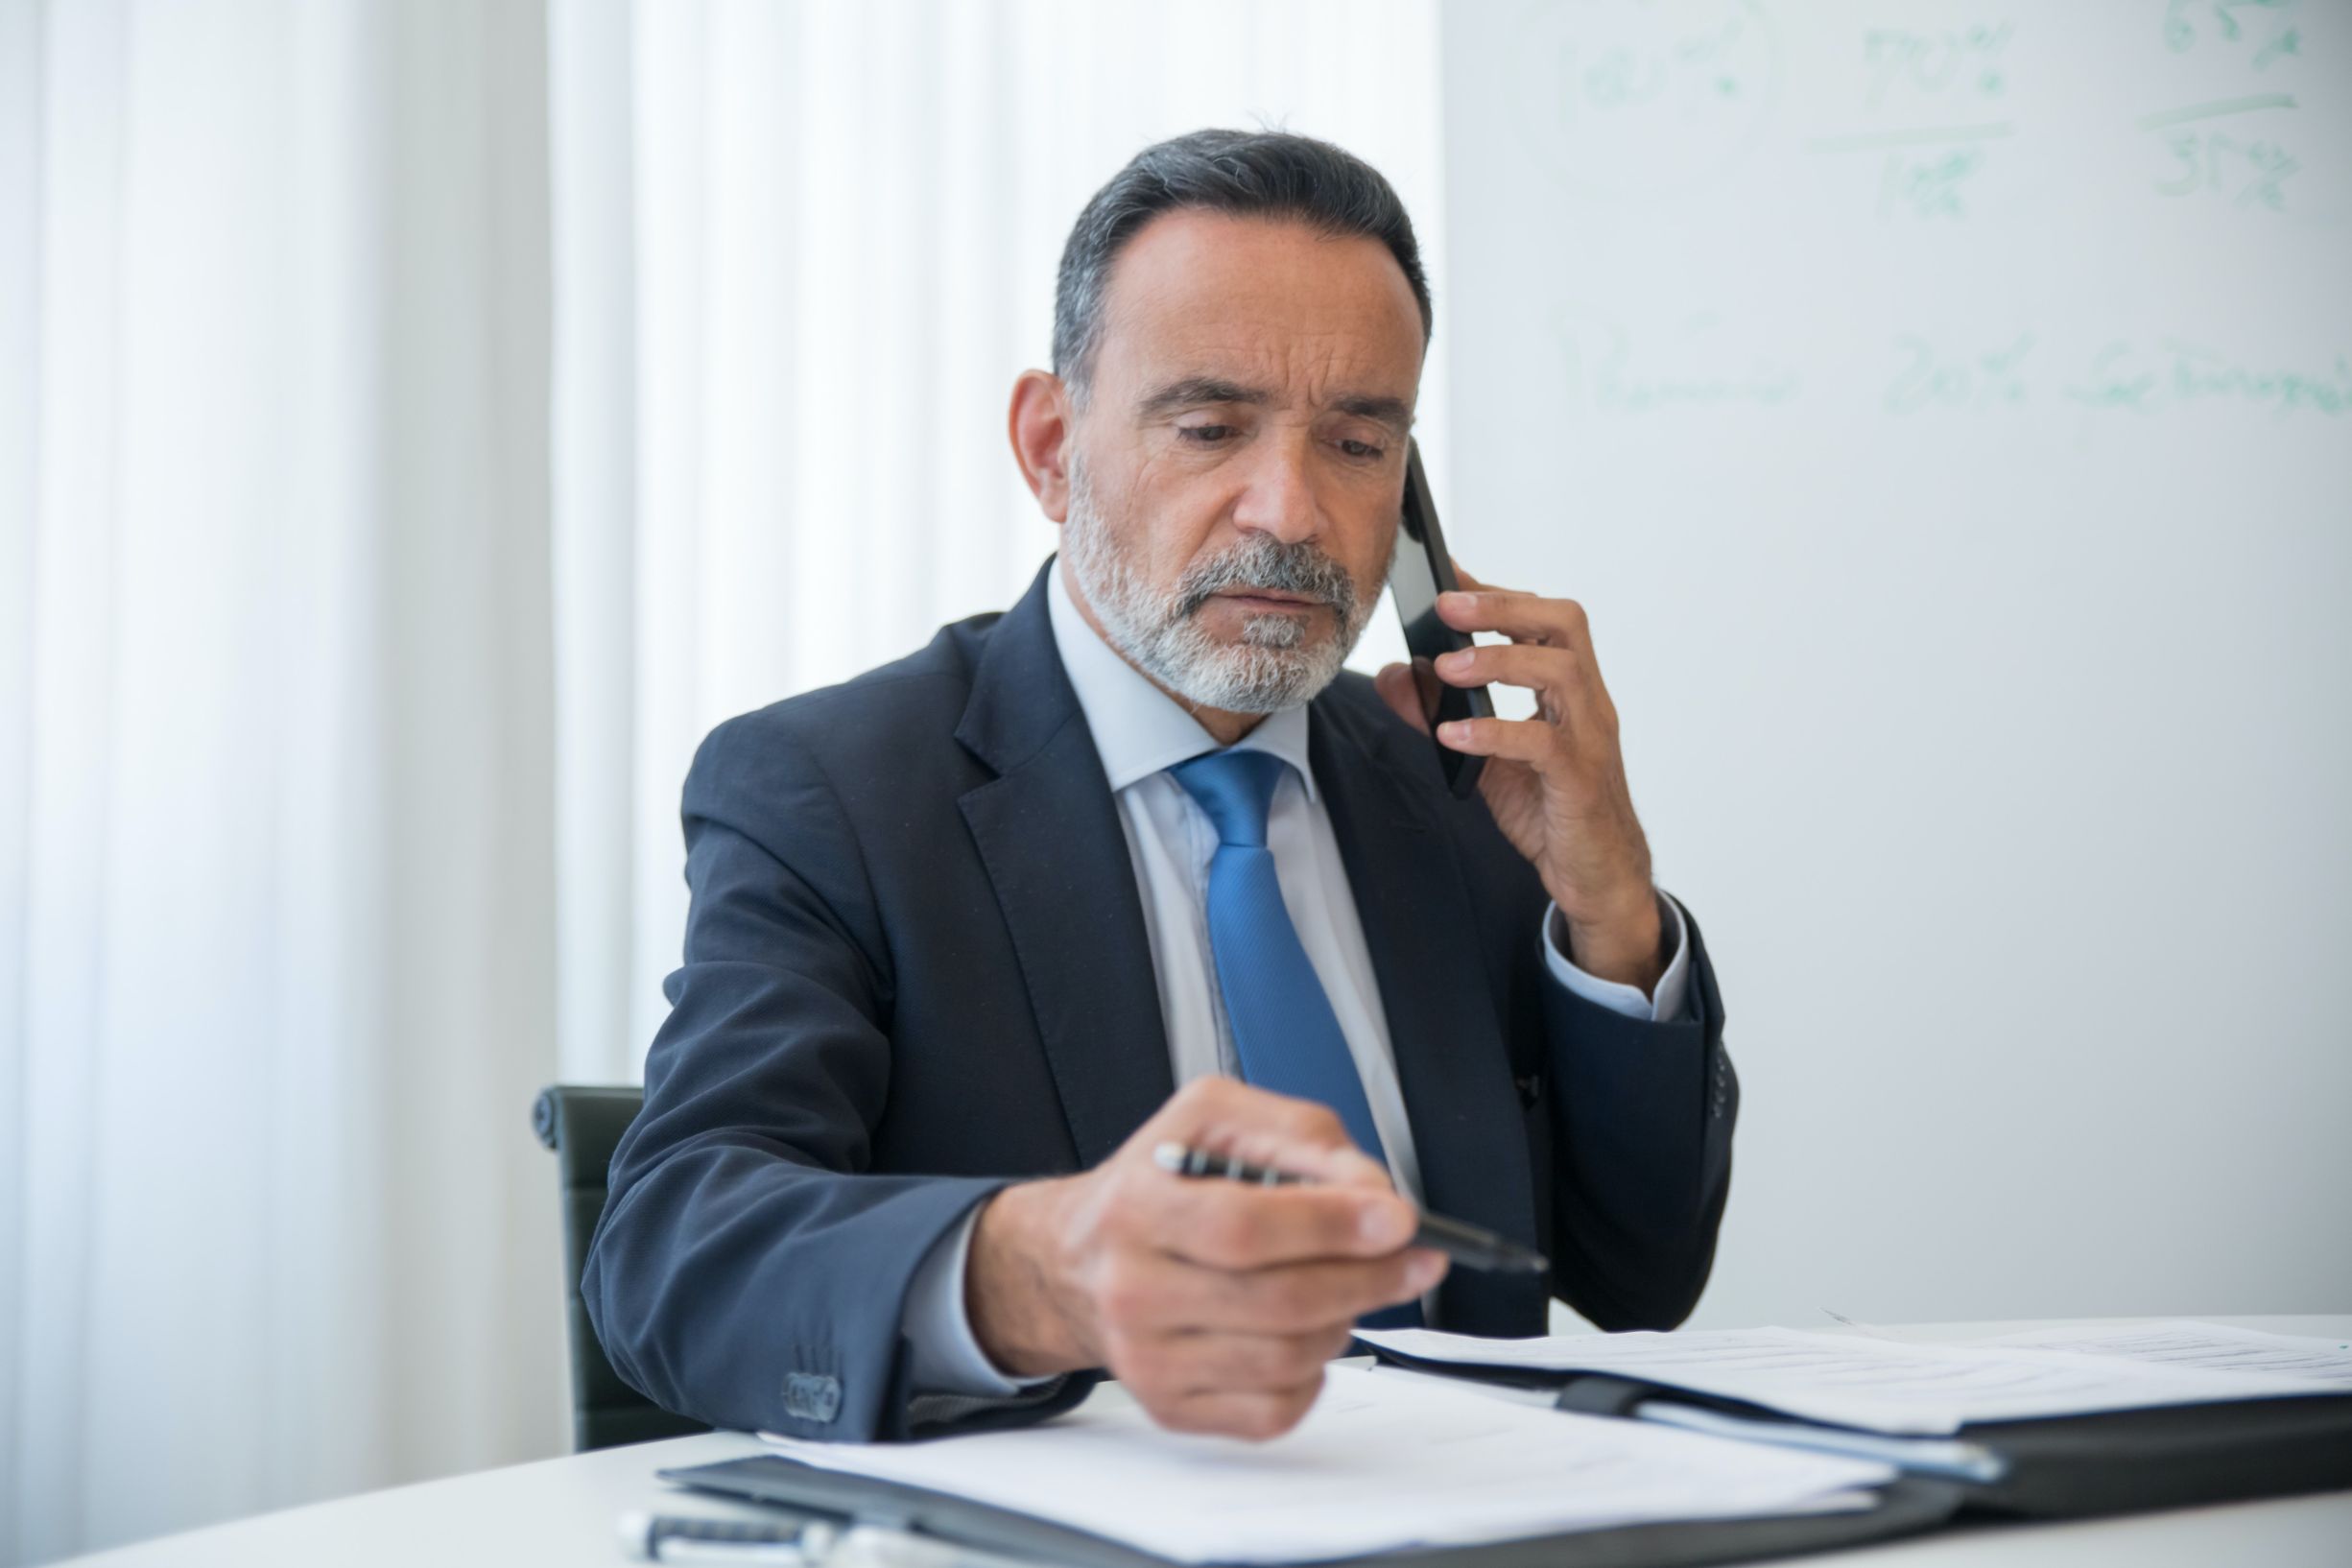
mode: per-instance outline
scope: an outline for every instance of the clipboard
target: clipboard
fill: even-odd
[[[1876,1490],[1878,1505],[1866,1510],[1651,1523],[1543,1535],[1466,1546],[1414,1549],[1321,1561],[1377,1563],[1384,1568],[1689,1568],[1829,1550],[1925,1532],[1952,1519],[1963,1500],[1960,1486],[1906,1475]],[[877,1525],[972,1548],[1067,1568],[1198,1568],[1057,1523],[939,1491],[805,1464],[783,1455],[772,1454],[656,1472],[670,1485],[848,1523]]]
[[[2165,1406],[1962,1425],[1956,1437],[1988,1448],[2006,1461],[2005,1474],[1993,1481],[1953,1480],[1962,1516],[2051,1520],[2100,1516],[2352,1488],[2352,1394],[2298,1394],[2281,1397]],[[1794,1427],[1818,1427],[1765,1406],[1613,1373],[1554,1372],[1428,1360],[1367,1344],[1383,1363],[1412,1370],[1556,1391],[1557,1409],[1631,1419],[1634,1407],[1651,1399]]]

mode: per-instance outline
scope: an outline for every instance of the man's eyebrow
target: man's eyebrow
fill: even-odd
[[[1368,394],[1350,394],[1339,398],[1335,405],[1340,411],[1353,416],[1371,419],[1387,426],[1398,437],[1409,436],[1414,420],[1414,411],[1406,401],[1392,396]]]
[[[1164,385],[1145,397],[1136,407],[1140,417],[1152,418],[1186,408],[1219,404],[1268,406],[1274,401],[1273,393],[1263,388],[1247,387],[1213,376],[1189,376]],[[1400,437],[1409,434],[1414,421],[1414,411],[1406,400],[1389,395],[1364,393],[1342,395],[1332,405],[1341,412],[1383,423]]]
[[[1238,404],[1263,406],[1273,401],[1271,392],[1261,388],[1250,388],[1211,376],[1189,376],[1164,385],[1138,403],[1138,414],[1145,417],[1153,417],[1186,408],[1211,404]]]

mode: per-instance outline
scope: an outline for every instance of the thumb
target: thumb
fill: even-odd
[[[1414,729],[1427,733],[1430,726],[1423,711],[1412,667],[1402,663],[1392,663],[1380,670],[1375,677],[1376,691],[1390,709]]]

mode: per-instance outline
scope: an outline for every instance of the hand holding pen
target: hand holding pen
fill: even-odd
[[[1016,1377],[1101,1367],[1119,1380],[1159,1425],[1264,1439],[1295,1427],[1320,1391],[1324,1363],[1345,1351],[1358,1319],[1384,1307],[1423,1297],[1446,1272],[1446,1254],[1414,1243],[1423,1218],[1377,1164],[1357,1150],[1330,1107],[1218,1077],[1187,1083],[1105,1161],[1076,1176],[1012,1184],[985,1201],[972,1231],[965,1278],[967,1314],[979,1346],[999,1370]],[[1312,1180],[1271,1191],[1234,1181],[1173,1178],[1153,1155],[1166,1143],[1218,1149]]]
[[[1437,1250],[1463,1266],[1492,1271],[1543,1273],[1549,1260],[1541,1253],[1492,1231],[1423,1211],[1409,1245]],[[1259,1186],[1293,1186],[1312,1183],[1313,1176],[1270,1166],[1253,1165],[1230,1156],[1169,1141],[1154,1147],[1154,1160],[1162,1169],[1182,1176],[1230,1179]]]

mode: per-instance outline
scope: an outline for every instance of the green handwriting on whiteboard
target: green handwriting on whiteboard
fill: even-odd
[[[1762,96],[1770,63],[1769,53],[1756,48],[1758,30],[1744,7],[1717,6],[1702,15],[1688,10],[1658,13],[1662,25],[1639,30],[1602,25],[1590,36],[1570,44],[1562,59],[1564,83],[1583,109],[1601,112],[1664,107],[1685,115],[1706,113],[1716,106]]]
[[[2183,126],[2164,131],[2169,172],[2155,179],[2155,189],[2169,196],[2184,197],[2205,192],[2221,194],[2239,207],[2284,211],[2286,181],[2301,168],[2297,159],[2281,143],[2269,138],[2245,138],[2224,130],[2195,126]]]
[[[2153,185],[2167,196],[2187,197],[2205,192],[2221,194],[2239,206],[2285,210],[2285,182],[2301,165],[2279,138],[2280,128],[2293,129],[2297,99],[2285,92],[2266,92],[2188,105],[2141,117],[2140,128],[2158,135],[2168,154]]]
[[[1674,332],[1647,339],[1638,350],[1628,332],[1613,324],[1563,326],[1559,340],[1572,400],[1595,411],[1614,415],[1733,407],[1773,407],[1790,401],[1800,388],[1796,373],[1768,356],[1731,347],[1717,338],[1715,318],[1702,314]]]
[[[1762,0],[1582,0],[1576,4],[1517,4],[1521,22],[1493,63],[1488,93],[1509,106],[1513,126],[1531,154],[1563,182],[1582,193],[1646,204],[1664,192],[1711,182],[1753,149],[1774,108],[1779,76],[1778,46]]]
[[[1896,340],[1900,366],[1882,396],[1882,407],[1890,414],[1909,415],[1931,410],[1976,410],[2015,409],[2027,403],[2025,363],[2034,344],[2034,335],[2024,332],[2004,346],[1973,355],[1946,355],[1916,334],[1907,334]]]
[[[2174,340],[2165,340],[2152,352],[2122,340],[2107,343],[2093,355],[2085,370],[2065,388],[2065,395],[2080,405],[2102,411],[2150,412],[2171,407],[2231,405],[2330,416],[2352,414],[2352,357],[2339,352],[2328,368],[2320,371],[2247,367],[2217,352]]]
[[[1889,153],[1882,176],[1879,210],[1881,217],[1901,213],[1922,218],[1947,217],[1958,218],[1963,215],[1963,198],[1968,181],[1984,166],[1985,154],[1978,147],[1954,147],[1924,155]]]
[[[1870,79],[1866,102],[1876,108],[1896,89],[1899,96],[1989,100],[2005,96],[2008,85],[2002,59],[2014,28],[2010,21],[1929,31],[1876,27],[1864,34],[1864,56]]]
[[[2260,70],[2279,59],[2300,55],[2301,37],[2293,20],[2298,0],[2170,0],[2162,21],[2166,45],[2176,54],[2200,48],[2248,51],[2251,66]]]
[[[1859,133],[1817,138],[1808,143],[1808,151],[1820,154],[1881,151],[1884,154],[1879,186],[1878,212],[1882,219],[1902,215],[1928,218],[1962,216],[1965,188],[1987,160],[1984,142],[2008,138],[2016,131],[2013,122],[1998,121]]]

